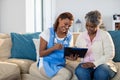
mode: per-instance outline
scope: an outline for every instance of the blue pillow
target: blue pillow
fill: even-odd
[[[120,31],[108,31],[110,34],[113,40],[115,47],[115,58],[114,56],[113,61],[118,62],[120,62]]]
[[[32,39],[34,38],[38,39],[39,37],[40,32],[38,32],[34,33],[23,34],[15,33],[11,33],[12,44],[11,53],[11,57],[9,58],[16,58],[25,59],[29,59],[35,61],[36,61],[36,51],[35,46]]]

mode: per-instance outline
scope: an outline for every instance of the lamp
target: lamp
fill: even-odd
[[[77,19],[75,23],[74,29],[73,27],[74,32],[78,32],[82,31],[81,28],[82,30],[81,24],[81,20],[79,19]]]
[[[81,23],[80,19],[77,19],[75,23],[77,24],[81,24]]]

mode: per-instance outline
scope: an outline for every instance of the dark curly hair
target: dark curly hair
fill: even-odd
[[[57,18],[54,24],[54,30],[56,31],[59,24],[59,19],[61,18],[62,19],[66,19],[67,18],[72,21],[74,21],[74,19],[73,15],[69,12],[63,12],[65,13],[61,13]]]

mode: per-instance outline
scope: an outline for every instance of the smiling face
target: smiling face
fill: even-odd
[[[88,34],[91,34],[92,35],[96,33],[100,26],[102,21],[101,15],[99,11],[95,10],[96,11],[91,11],[87,13],[85,17],[86,23],[86,28],[88,32]]]
[[[59,18],[59,22],[58,26],[57,31],[59,31],[63,33],[67,33],[72,24],[73,24],[73,20],[69,20],[68,18],[63,19]]]
[[[88,34],[95,34],[97,31],[99,27],[97,26],[99,25],[96,25],[88,21],[87,23],[86,21],[86,28],[88,32]]]
[[[63,34],[64,35],[65,34],[66,35],[71,25],[73,24],[74,18],[72,14],[68,12],[63,12],[65,13],[61,13],[57,18],[54,24],[54,28],[55,32],[57,32],[59,34]]]

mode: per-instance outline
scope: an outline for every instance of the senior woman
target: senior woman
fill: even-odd
[[[88,48],[88,50],[85,56],[81,61],[81,62],[77,67],[75,71],[75,73],[78,79],[81,80],[93,80],[91,79],[98,80],[109,80],[113,77],[114,77],[117,71],[113,61],[112,60],[114,56],[115,51],[114,49],[114,45],[111,37],[107,31],[100,30],[99,28],[101,24],[102,20],[101,13],[99,11],[95,10],[96,11],[91,11],[87,13],[85,17],[86,23],[86,30],[88,30],[82,33],[81,32],[77,39],[75,46],[82,48]]]

